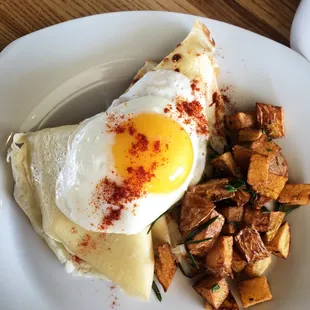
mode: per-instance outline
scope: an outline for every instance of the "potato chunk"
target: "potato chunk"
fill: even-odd
[[[245,129],[241,129],[238,133],[238,140],[240,143],[245,142],[252,142],[258,140],[261,136],[263,134],[261,129],[251,128],[243,128]]]
[[[261,103],[256,103],[257,115],[257,121],[260,128],[264,129],[267,134],[269,137],[274,139],[276,138],[280,138],[285,136],[284,120],[284,111],[282,107]]]
[[[305,205],[310,203],[310,184],[286,184],[284,188],[281,192],[278,199],[280,203],[283,203],[293,205]]]
[[[208,253],[206,257],[206,265],[208,269],[214,274],[221,277],[228,277],[226,276],[232,277],[232,270],[231,266],[232,262],[233,244],[233,237],[227,236],[219,236],[217,240],[214,245]]]
[[[255,141],[250,144],[250,149],[253,151],[262,155],[266,155],[267,156],[272,157],[279,153],[280,153],[281,149],[275,142],[271,141],[270,142],[268,138],[266,135],[262,135],[259,139]]]
[[[237,166],[235,161],[230,151],[225,153],[212,160],[211,163],[221,175],[226,176],[236,176],[236,177],[240,176],[237,170]]]
[[[254,226],[257,231],[262,232],[267,232],[266,235],[268,232],[268,240],[272,240],[276,232],[280,226],[285,215],[285,213],[284,212],[280,212],[274,211],[267,213],[265,213],[260,210],[254,210],[250,208],[246,208],[246,209],[244,213],[244,222],[249,226]]]
[[[198,255],[196,256],[204,257],[208,251],[212,248],[218,237],[221,231],[222,227],[224,223],[224,217],[220,214],[214,210],[213,210],[210,215],[204,222],[217,216],[219,217],[210,225],[205,229],[196,235],[193,239],[194,241],[198,240],[202,240],[208,238],[213,238],[210,240],[193,244],[188,244],[187,246],[190,251],[193,255]],[[187,234],[183,236],[185,238]]]
[[[162,285],[165,292],[167,291],[171,283],[173,278],[176,271],[176,264],[172,253],[170,244],[168,243],[158,247],[156,252],[157,252],[155,256],[155,273],[159,282]]]
[[[231,198],[235,196],[235,192],[230,192],[225,189],[225,186],[229,184],[229,179],[225,178],[226,179],[213,179],[202,184],[196,185],[189,188],[189,191],[197,194],[204,198],[208,199],[215,202],[215,201],[219,201],[225,199]]]
[[[252,263],[269,256],[269,253],[263,243],[259,234],[255,228],[245,227],[247,228],[242,229],[236,237],[235,236],[235,241],[240,251],[245,257],[248,263]]]
[[[247,174],[248,169],[250,161],[251,156],[253,155],[254,151],[250,149],[239,145],[235,145],[232,149],[233,153],[233,156],[237,164],[240,168],[242,173],[245,174]]]
[[[233,250],[232,263],[232,270],[237,273],[239,273],[246,267],[247,263],[241,256],[238,251],[234,248]]]
[[[232,206],[234,207],[223,207],[218,209],[218,212],[222,214],[226,219],[227,221],[238,222],[242,221],[243,217],[244,208],[235,206],[237,207]]]
[[[235,194],[236,195],[232,198],[231,199],[236,202],[236,206],[239,207],[243,206],[247,203],[248,203],[251,198],[251,194],[246,191],[239,188]]]
[[[279,196],[285,185],[288,179],[287,177],[277,175],[270,172],[269,172],[267,181],[265,184],[261,184],[254,187],[253,185],[253,187],[258,193],[271,199],[276,200]]]
[[[207,200],[192,192],[187,192],[183,200],[181,208],[180,223],[179,225],[181,232],[187,233],[196,227],[204,221],[211,213],[215,206],[213,203]]]
[[[228,131],[238,131],[244,128],[255,127],[257,121],[255,112],[243,113],[245,112],[239,112],[235,114],[230,116],[225,115],[224,118],[225,126]]]
[[[269,171],[269,160],[268,156],[257,154],[253,154],[250,159],[250,163],[248,171],[247,181],[256,191],[259,186],[261,186],[267,182]]]
[[[223,227],[222,228],[222,234],[227,235],[235,235],[238,231],[237,227],[235,227],[237,226],[231,223],[224,223]]]
[[[197,293],[201,295],[210,305],[216,309],[218,309],[227,297],[229,293],[229,290],[228,285],[225,279],[223,278],[218,277],[214,276],[207,276],[195,283],[193,286]]]
[[[265,204],[271,200],[270,198],[259,194],[256,194],[256,195],[253,202],[253,208],[257,209],[261,209]]]
[[[288,166],[287,162],[283,156],[280,153],[271,158],[269,165],[269,172],[270,172],[277,175],[288,177]]]
[[[272,241],[266,244],[266,248],[270,251],[275,255],[283,258],[287,258],[289,254],[290,250],[290,227],[288,223],[289,222],[285,222],[279,229]]]
[[[239,310],[239,307],[233,295],[232,295],[230,291],[229,294],[227,297],[218,309],[225,310]],[[211,306],[208,302],[205,302],[205,310],[214,310],[215,308]]]
[[[239,287],[241,298],[241,300],[243,307],[247,308],[256,304],[267,301],[272,300],[272,296],[266,277],[258,277],[252,279],[243,281],[239,283]]]
[[[262,275],[267,269],[271,264],[272,261],[271,256],[270,254],[269,256],[265,258],[254,263],[251,263],[246,266],[244,270],[245,273],[250,277],[257,277]]]

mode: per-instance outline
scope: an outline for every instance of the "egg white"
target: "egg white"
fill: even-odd
[[[193,166],[186,180],[177,190],[167,193],[150,193],[125,205],[125,209],[121,213],[120,219],[103,231],[108,233],[114,233],[135,234],[140,232],[182,197],[189,186],[198,182],[203,173],[206,159],[206,137],[198,135],[193,124],[184,124],[184,119],[180,118],[174,113],[177,99],[181,97],[187,100],[198,100],[206,109],[206,103],[202,100],[203,96],[199,93],[192,93],[190,86],[190,80],[180,73],[167,70],[161,70],[148,73],[125,94],[118,99],[108,111],[127,117],[133,117],[142,113],[155,113],[164,115],[173,119],[183,127],[189,135],[192,145],[194,156]],[[102,231],[99,227],[103,217],[107,212],[108,204],[102,204],[97,210],[89,204],[96,185],[100,180],[106,177],[121,184],[121,178],[111,172],[115,167],[112,150],[115,139],[115,133],[107,131],[109,122],[107,113],[101,113],[82,122],[69,138],[68,145],[68,150],[64,166],[57,180],[56,189],[56,202],[59,209],[71,220],[86,229],[92,231]],[[164,114],[164,108],[172,104],[171,112]],[[137,207],[133,207],[135,203]]]

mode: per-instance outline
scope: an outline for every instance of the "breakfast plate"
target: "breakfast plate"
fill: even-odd
[[[192,290],[190,281],[178,271],[167,294],[162,293],[163,299],[160,304],[153,293],[149,302],[140,301],[128,296],[112,283],[94,278],[73,277],[68,275],[42,240],[38,237],[21,210],[17,206],[12,196],[13,184],[10,168],[6,161],[6,153],[11,140],[11,133],[23,132],[62,125],[76,124],[104,110],[126,90],[133,76],[146,59],[159,61],[184,39],[195,21],[195,17],[181,14],[154,12],[132,12],[99,15],[68,22],[42,30],[15,41],[2,52],[0,57],[1,127],[2,158],[1,163],[1,217],[1,305],[5,309],[124,309],[204,309],[202,299]],[[252,110],[256,102],[263,102],[281,106],[285,109],[286,139],[276,141],[281,146],[289,165],[291,182],[310,183],[310,168],[307,154],[310,150],[307,116],[310,111],[307,104],[310,97],[310,65],[303,57],[284,46],[242,29],[212,20],[199,18],[209,28],[216,43],[215,59],[220,69],[219,86],[227,98],[227,107],[231,113],[234,109],[245,111]],[[300,207],[289,219],[292,231],[291,254],[286,260],[277,260],[268,275],[273,297],[272,301],[256,306],[260,310],[279,309],[305,309],[309,303],[308,288],[310,284],[308,276],[309,270],[310,248],[307,241],[310,236],[309,220],[310,212],[309,207]]]

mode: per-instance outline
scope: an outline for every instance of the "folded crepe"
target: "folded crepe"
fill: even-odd
[[[9,151],[15,185],[14,190],[14,196],[18,204],[28,217],[35,230],[46,242],[61,262],[66,264],[67,271],[76,274],[108,278],[117,284],[129,294],[145,299],[149,299],[153,278],[154,268],[153,251],[151,234],[147,234],[146,230],[136,235],[112,234],[106,234],[87,231],[65,217],[57,207],[55,201],[55,186],[58,175],[63,166],[66,155],[68,138],[72,132],[78,126],[63,126],[38,131],[18,134],[14,135],[13,142]],[[213,61],[212,54],[214,47],[214,42],[210,37],[210,33],[202,23],[196,22],[192,30],[186,39],[169,55],[158,65],[153,62],[147,62],[134,78],[132,85],[150,70],[156,70],[165,69],[178,71],[197,83],[204,92],[208,101],[212,100],[212,94],[217,91],[216,78],[216,68]],[[223,136],[219,135],[215,126],[215,117],[222,117],[222,107],[213,105],[206,112],[208,117],[210,133],[210,137],[219,148],[223,146]],[[157,229],[154,234],[155,240],[167,240],[167,236],[159,236],[165,230]],[[175,54],[180,54],[181,58],[176,64],[173,60]]]

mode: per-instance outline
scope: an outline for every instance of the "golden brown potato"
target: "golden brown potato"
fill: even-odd
[[[263,155],[269,156],[270,158],[274,156],[279,153],[280,153],[281,149],[275,142],[271,141],[269,141],[267,136],[266,135],[262,135],[259,139],[255,141],[250,144],[250,149],[255,152],[260,154]]]
[[[235,161],[230,151],[225,153],[219,156],[211,161],[211,164],[216,168],[217,172],[224,176],[231,176],[240,177],[240,176],[237,170],[237,166]]]
[[[213,308],[218,309],[227,297],[229,293],[229,290],[228,285],[225,279],[210,275],[212,276],[209,276],[205,277],[194,284],[193,287],[199,295],[200,294]]]
[[[245,174],[247,174],[248,169],[250,161],[251,156],[253,155],[254,151],[250,149],[239,145],[235,145],[232,149],[233,153],[233,156],[237,164],[240,168],[242,173]]]
[[[280,227],[285,216],[285,214],[284,212],[280,212],[276,211],[278,212],[271,212],[270,215],[270,222],[268,230],[263,238],[264,242],[270,242],[275,236],[279,228]]]
[[[214,201],[219,201],[225,199],[231,198],[235,196],[235,194],[236,193],[227,191],[225,187],[229,183],[229,179],[225,178],[226,179],[213,179],[206,182],[202,184],[196,185],[189,188],[189,191],[197,194],[202,197],[210,200],[216,202]]]
[[[253,208],[257,209],[261,209],[265,204],[271,200],[270,198],[259,194],[256,194],[256,195],[253,202]]]
[[[305,205],[310,203],[310,184],[286,184],[282,191],[281,192],[278,199],[280,203],[283,203],[293,205]]]
[[[217,216],[219,217],[210,225],[205,229],[196,235],[193,239],[194,241],[198,240],[202,240],[208,238],[213,238],[210,240],[193,244],[188,244],[187,246],[189,251],[194,255],[201,256],[199,257],[204,257],[207,253],[213,246],[217,239],[221,231],[222,227],[224,223],[224,217],[220,214],[214,210],[213,210],[210,215],[204,222]],[[185,239],[186,235],[184,235]]]
[[[253,154],[250,159],[250,163],[248,171],[247,181],[256,191],[258,186],[261,186],[267,182],[269,171],[269,160],[268,156],[263,155],[259,154]]]
[[[180,220],[179,227],[182,233],[187,233],[202,223],[206,218],[210,216],[211,212],[216,206],[211,202],[192,192],[187,192],[183,199],[181,209]]]
[[[275,255],[283,258],[287,258],[289,254],[290,250],[290,227],[288,223],[289,222],[285,222],[279,229],[272,241],[266,244],[266,248],[270,251]]]
[[[226,219],[227,221],[238,222],[242,221],[243,217],[244,208],[242,207],[232,206],[234,207],[222,207],[218,209],[218,212],[222,214]]]
[[[266,232],[265,236],[270,242],[274,236],[275,236],[276,232],[280,226],[285,215],[285,213],[283,212],[274,211],[267,213],[265,213],[260,210],[255,210],[251,208],[246,208],[244,214],[244,222],[249,226],[253,226],[257,231],[262,232]]]
[[[265,258],[269,256],[269,253],[261,239],[260,235],[255,228],[251,227],[247,227],[243,229],[242,229],[236,237],[235,235],[235,241],[238,248],[245,258],[248,263],[253,263],[261,259]]]
[[[233,242],[233,237],[229,236],[219,236],[213,247],[211,249],[206,256],[206,265],[209,271],[210,271],[215,275],[222,277],[232,277],[232,270],[231,266],[232,264]]]
[[[243,206],[247,203],[248,203],[251,198],[251,194],[244,190],[239,188],[235,194],[236,195],[232,198],[231,199],[236,202],[236,206],[239,207]]]
[[[162,246],[158,246],[155,257],[155,273],[157,277],[158,280],[162,286],[165,292],[167,291],[171,283],[173,278],[176,271],[176,264],[172,253],[170,244],[168,243],[167,243]]]
[[[271,264],[272,261],[271,256],[270,254],[269,256],[265,258],[254,263],[251,263],[246,266],[244,270],[245,274],[252,278],[261,276],[267,269]]]
[[[239,310],[238,304],[237,303],[233,295],[232,295],[230,291],[227,297],[219,308],[219,309],[224,310]]]
[[[216,308],[212,307],[206,300],[205,305],[205,310],[213,310]]]
[[[261,137],[262,133],[262,131],[261,129],[251,128],[243,128],[245,129],[241,129],[238,133],[238,140],[240,143],[245,142],[252,142],[257,140]]]
[[[227,235],[236,235],[236,234],[238,231],[237,227],[236,226],[236,225],[229,223],[224,223],[223,227],[222,228],[222,234]]]
[[[257,192],[258,193],[271,199],[276,200],[279,196],[285,185],[288,179],[287,177],[277,175],[270,172],[269,171],[267,182],[263,184],[253,187]]]
[[[256,123],[256,116],[255,112],[243,113],[245,112],[239,112],[235,114],[230,116],[225,115],[224,118],[225,126],[228,131],[238,131],[244,128],[255,127]]]
[[[234,248],[233,250],[232,265],[232,270],[237,273],[240,273],[246,267],[247,263],[241,256],[238,251],[238,250]]]
[[[270,172],[277,175],[288,177],[288,166],[287,162],[283,156],[279,153],[280,154],[277,154],[273,157],[271,159],[269,163],[269,172]]]
[[[256,103],[257,115],[257,121],[260,128],[264,129],[266,133],[269,137],[274,139],[276,138],[280,138],[285,136],[284,121],[284,111],[282,107],[261,103]]]
[[[243,307],[247,308],[256,304],[271,300],[272,300],[272,296],[266,277],[258,277],[249,280],[245,280],[239,283],[239,287],[241,298],[241,300]]]

